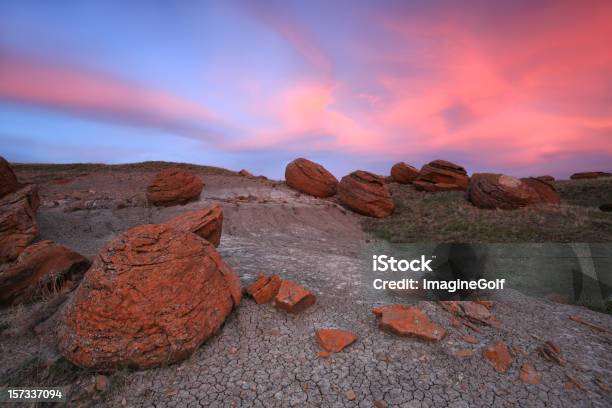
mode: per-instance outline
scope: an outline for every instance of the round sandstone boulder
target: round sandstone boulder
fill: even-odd
[[[182,205],[198,199],[205,184],[194,174],[175,168],[168,168],[160,171],[156,176],[152,184],[147,187],[147,198],[154,206],[163,206]]]
[[[292,188],[306,194],[321,198],[332,196],[336,193],[338,182],[334,176],[322,166],[318,164],[303,158],[298,158],[287,165],[285,172],[285,177],[287,185]]]
[[[476,173],[471,178],[468,190],[468,198],[474,205],[480,208],[493,209],[497,208],[502,209],[515,209],[540,202],[542,202],[537,192],[528,185],[520,180],[510,176],[500,174],[484,173]]]
[[[408,184],[414,181],[419,175],[419,171],[415,168],[403,162],[394,164],[391,170],[391,176],[393,180],[401,184]]]
[[[375,175],[365,171],[358,170],[342,178],[338,186],[338,192],[340,201],[348,208],[360,214],[378,218],[383,218],[388,216],[393,212],[394,204],[390,193],[380,176]]]

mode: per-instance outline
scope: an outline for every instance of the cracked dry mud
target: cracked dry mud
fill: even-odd
[[[295,281],[317,295],[317,304],[298,315],[291,315],[246,298],[218,332],[184,362],[170,366],[125,374],[124,384],[110,395],[92,403],[97,406],[166,407],[375,407],[482,407],[487,406],[554,407],[561,406],[610,407],[611,397],[597,385],[597,380],[609,386],[612,375],[612,336],[575,323],[567,317],[571,314],[612,330],[612,317],[583,308],[529,298],[517,292],[509,293],[492,309],[502,328],[480,327],[479,334],[464,327],[452,327],[450,314],[433,302],[420,302],[420,306],[433,321],[447,328],[448,334],[441,342],[429,343],[382,332],[371,309],[379,304],[367,297],[362,288],[360,254],[373,244],[361,231],[358,217],[330,202],[295,193],[282,184],[227,175],[204,175],[205,185],[200,201],[183,206],[164,208],[141,206],[65,211],[73,202],[72,193],[81,190],[79,200],[120,200],[131,196],[137,202],[154,173],[133,171],[120,175],[101,172],[83,175],[66,184],[41,184],[43,205],[38,214],[42,239],[51,239],[91,257],[114,235],[137,224],[164,221],[182,212],[220,202],[225,218],[219,252],[241,278],[243,286],[253,281],[259,272]],[[359,336],[359,341],[325,359],[316,356],[320,350],[314,339],[316,329],[326,327],[346,328]],[[525,353],[516,353],[511,369],[500,375],[481,355],[482,347],[499,340]],[[1,349],[0,360],[19,365],[19,355],[35,348],[40,341],[32,335]],[[536,349],[548,338],[560,346],[567,365],[562,366],[543,360]],[[520,368],[526,361],[543,375],[539,385],[524,385],[519,379]],[[567,373],[581,383],[585,390],[564,388]],[[453,354],[462,349],[474,350],[474,356],[461,360]],[[461,339],[468,333],[481,342],[472,345]],[[22,170],[20,177],[27,179],[28,173]]]

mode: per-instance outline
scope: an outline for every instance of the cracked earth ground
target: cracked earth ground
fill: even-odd
[[[450,332],[444,340],[434,344],[381,332],[370,309],[378,304],[362,290],[360,255],[374,242],[361,231],[358,217],[330,202],[301,195],[278,183],[220,174],[203,176],[206,186],[199,201],[182,207],[152,208],[138,204],[144,198],[144,188],[155,173],[135,170],[122,174],[104,171],[81,175],[68,182],[41,184],[42,207],[38,214],[42,238],[59,242],[92,257],[112,236],[134,225],[163,221],[182,212],[220,202],[225,218],[219,252],[235,270],[244,285],[252,281],[259,271],[296,281],[317,295],[316,305],[295,316],[245,298],[221,329],[186,361],[171,366],[127,373],[121,388],[92,404],[96,406],[165,407],[382,407],[509,407],[609,407],[612,402],[609,391],[612,374],[612,316],[583,308],[530,298],[517,292],[510,292],[492,309],[502,328],[481,327],[479,333],[450,325],[450,314],[433,302],[420,302],[421,309]],[[319,349],[314,340],[315,329],[334,326],[352,331],[360,337],[356,343],[326,359],[317,357]],[[511,369],[501,375],[479,354],[482,347],[498,339],[523,352],[516,355]],[[41,340],[31,335],[2,348],[0,358],[14,366],[20,363],[20,354],[37,347]],[[567,362],[564,367],[541,359],[536,349],[548,338],[558,343]],[[517,378],[523,361],[531,364],[544,375],[539,385],[525,385]],[[567,318],[573,314],[609,330],[601,333]],[[458,359],[453,353],[466,348],[474,351],[472,358]],[[566,387],[567,374],[576,379],[584,389]],[[475,345],[462,342],[463,334],[471,334],[481,341]],[[132,202],[120,209],[114,203],[129,197]],[[75,204],[84,206],[92,209],[66,210]],[[17,175],[26,182],[29,174],[23,170]]]

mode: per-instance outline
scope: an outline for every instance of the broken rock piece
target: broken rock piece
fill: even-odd
[[[314,338],[320,347],[329,352],[333,352],[337,353],[342,351],[346,347],[355,342],[358,338],[356,335],[349,331],[340,329],[318,329]]]
[[[279,276],[275,275],[268,277],[260,273],[256,281],[247,287],[247,293],[254,299],[257,304],[262,304],[270,302],[277,294],[281,285],[281,280]]]
[[[420,338],[427,341],[438,341],[444,338],[446,334],[446,329],[430,320],[428,316],[420,309],[416,307],[395,304],[383,306],[373,309],[373,313],[381,318],[380,325],[381,329],[387,331],[403,336],[412,336]]]
[[[275,307],[290,313],[299,313],[312,305],[316,302],[316,298],[310,291],[291,281],[283,280],[274,301],[274,305]]]
[[[493,366],[497,372],[502,373],[506,372],[512,364],[512,358],[505,343],[500,341],[483,348],[482,354],[489,362]]]
[[[526,384],[534,385],[540,383],[542,378],[542,374],[538,373],[533,366],[525,362],[521,367],[519,377],[522,382]]]

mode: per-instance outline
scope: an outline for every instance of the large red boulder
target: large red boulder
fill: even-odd
[[[130,229],[109,243],[97,256],[74,295],[64,309],[59,321],[58,343],[61,353],[77,366],[101,370],[122,367],[146,368],[177,362],[187,357],[215,332],[219,329],[232,310],[241,301],[241,291],[238,278],[232,270],[221,258],[212,244],[192,233],[178,230],[162,225],[143,225]]]
[[[542,200],[536,191],[527,184],[518,179],[507,175],[487,173],[477,173],[472,176],[468,190],[468,198],[474,205],[480,208],[493,209],[497,208],[502,209],[514,209],[541,202]]]
[[[341,202],[350,209],[360,214],[378,218],[383,218],[388,216],[393,212],[394,204],[390,192],[381,177],[365,171],[358,170],[342,178],[338,186],[338,195]]]
[[[402,336],[413,336],[428,341],[441,341],[445,336],[447,331],[443,327],[431,321],[427,315],[420,308],[396,304],[378,307],[372,310],[375,315],[381,318],[379,325],[381,329]]]
[[[469,178],[465,169],[457,164],[443,160],[435,160],[423,166],[419,173],[419,175],[414,184],[417,189],[431,192],[457,190],[465,190],[469,182]]]
[[[612,177],[612,173],[606,172],[578,172],[580,173],[575,173],[570,176],[570,178],[574,180],[585,179],[593,179],[607,177]]]
[[[198,176],[183,170],[176,168],[170,168],[159,171],[152,183],[147,188],[147,198],[154,206],[163,206],[182,205],[198,199],[203,188],[204,184]]]
[[[0,198],[0,263],[9,262],[17,258],[22,251],[35,239],[39,232],[36,220],[36,211],[40,203],[36,186],[32,185],[28,185],[16,191]]]
[[[18,190],[19,184],[15,175],[8,162],[4,158],[0,156],[0,198],[5,196]]]
[[[322,166],[318,164],[303,158],[297,158],[286,166],[285,175],[286,182],[288,186],[303,193],[322,198],[331,196],[336,193],[338,182],[334,176]]]
[[[524,178],[520,180],[522,181],[534,190],[540,198],[540,202],[554,204],[559,204],[561,200],[559,194],[551,183],[544,180],[540,178]]]
[[[223,215],[223,211],[221,205],[214,205],[214,206],[184,213],[165,222],[165,224],[173,228],[194,233],[212,243],[215,247],[219,246],[222,233]]]
[[[27,247],[14,262],[2,264],[0,268],[0,304],[13,304],[24,303],[39,299],[50,294],[72,288],[79,282],[90,264],[88,259],[64,246],[46,240],[38,242]]]
[[[414,181],[419,175],[419,171],[415,168],[403,162],[399,162],[392,166],[391,171],[391,176],[393,180],[401,184],[408,184]]]

